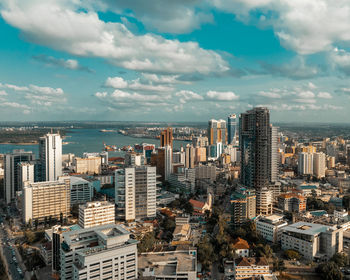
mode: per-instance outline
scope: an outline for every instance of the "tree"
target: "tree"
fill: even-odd
[[[348,265],[349,265],[349,258],[346,254],[342,253],[335,253],[331,259],[330,260],[332,261],[340,267],[344,267]]]
[[[284,255],[287,259],[291,260],[293,259],[300,260],[301,257],[298,251],[293,250],[289,249],[289,250],[284,251]]]
[[[38,226],[38,222],[39,224],[38,219],[35,219],[34,223],[35,225],[35,230],[37,230]]]
[[[340,270],[338,265],[335,262],[331,261],[329,262],[320,264],[316,269],[316,272],[325,280],[342,280],[343,278],[343,276]]]
[[[211,242],[210,243],[210,239],[208,235],[204,235],[206,236],[202,237],[197,245],[198,251],[198,260],[202,265],[203,269],[208,270],[209,270],[212,263],[216,260],[216,256],[214,253],[214,249]]]
[[[286,270],[286,267],[284,261],[279,259],[274,259],[273,266],[273,271],[277,271],[281,272]]]
[[[140,253],[149,251],[153,249],[156,242],[156,239],[153,232],[149,232],[148,234],[147,232],[138,244],[138,250]]]
[[[28,243],[31,244],[35,242],[36,238],[35,234],[34,233],[30,231],[26,231],[25,233],[25,237],[26,237]]]
[[[266,244],[267,245],[259,244],[255,247],[255,252],[257,256],[258,257],[262,257],[269,258],[273,256],[273,252],[270,246]]]

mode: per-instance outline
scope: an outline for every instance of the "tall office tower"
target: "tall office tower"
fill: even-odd
[[[67,231],[62,233],[63,239],[60,252],[61,256],[60,279],[64,280],[73,279],[115,279],[130,280],[137,279],[137,245],[138,241],[130,238],[130,233],[118,225],[103,225],[97,227]]]
[[[350,145],[347,145],[347,165],[350,166]]]
[[[298,173],[301,175],[313,175],[313,155],[315,154],[309,153],[305,153],[301,152],[303,153],[299,153],[298,158]]]
[[[237,139],[237,128],[236,115],[234,114],[232,114],[228,116],[227,130],[228,132],[228,139],[227,143],[232,145],[236,145]]]
[[[170,146],[173,148],[173,133],[172,128],[168,127],[167,129],[161,131],[161,135],[160,137],[161,143],[161,147]]]
[[[77,205],[91,201],[93,197],[94,189],[92,183],[80,177],[70,176],[62,176],[59,180],[64,180],[65,178],[70,180],[70,193],[71,197],[70,199],[71,205]]]
[[[270,114],[268,108],[258,107],[241,114],[239,124],[240,138],[239,142],[241,151],[241,184],[249,188],[254,188],[256,191],[256,199],[257,203],[256,210],[257,214],[265,214],[272,211],[272,192],[267,189],[271,180],[271,145]],[[271,198],[271,205],[270,202],[270,196]]]
[[[35,179],[34,163],[32,162],[22,162],[18,164],[18,186],[19,190],[22,190],[24,186],[24,182],[34,183]]]
[[[221,142],[222,144],[226,144],[227,142],[227,136],[226,121],[224,120],[217,120],[211,119],[208,123],[208,137],[209,145],[217,144],[217,143]]]
[[[241,164],[241,184],[250,188],[258,189],[269,185],[271,174],[270,168],[269,168],[271,160],[270,122],[269,109],[258,107],[241,114],[239,126],[240,134]]]
[[[15,198],[16,192],[20,190],[19,181],[20,180],[19,175],[19,163],[24,162],[29,162],[35,160],[35,155],[31,152],[27,152],[23,150],[14,150],[12,153],[4,155],[4,196],[6,203],[10,203],[13,198]]]
[[[168,180],[169,177],[173,170],[172,169],[172,147],[168,145],[164,147],[164,153],[165,151],[164,158],[164,179],[167,180]]]
[[[51,219],[55,219],[66,218],[70,213],[70,183],[67,179],[63,181],[51,181],[45,182],[31,183],[25,182],[25,185],[23,189],[23,220],[26,224],[31,220],[33,223],[36,219],[39,223],[40,222]]]
[[[196,147],[195,150],[195,164],[197,165],[202,162],[206,162],[207,158],[207,148],[205,147]]]
[[[188,144],[186,145],[185,154],[185,167],[188,168],[194,168],[195,158],[195,150],[193,146]]]
[[[139,167],[133,167],[121,169],[115,171],[115,201],[117,205],[117,215],[119,219],[128,220],[126,221],[145,218],[152,218],[156,216],[156,167],[144,166]]]
[[[58,177],[62,175],[62,140],[60,134],[51,134],[49,133],[39,139],[39,154],[41,163],[42,173],[42,181],[54,181],[58,179]]]
[[[96,201],[92,202],[87,202],[89,203],[79,205],[79,221],[78,223],[81,228],[89,228],[107,224],[115,224],[115,205],[107,201]]]
[[[326,157],[324,153],[320,152],[321,153],[314,153],[313,156],[313,175],[319,179],[325,177],[326,161]]]
[[[269,148],[270,146],[270,152],[271,154],[269,158],[270,181],[271,182],[276,182],[278,178],[277,179],[278,173],[278,142],[277,144],[278,138],[278,131],[277,127],[270,125],[270,138],[269,136],[270,143]]]
[[[181,164],[185,165],[185,152],[183,151],[179,151],[177,152],[173,152],[172,158],[173,162],[173,164]]]
[[[204,147],[208,146],[208,137],[198,136],[197,137],[193,137],[192,140],[192,144],[195,148],[200,147]]]

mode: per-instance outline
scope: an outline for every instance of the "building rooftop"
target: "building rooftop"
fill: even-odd
[[[284,231],[286,231],[304,234],[309,235],[314,235],[322,232],[326,232],[330,227],[325,225],[318,224],[305,222],[298,222],[284,227]]]
[[[92,202],[88,202],[84,204],[79,205],[80,210],[81,209],[92,208],[96,208],[106,206],[114,206],[114,204],[113,204],[108,201],[94,201]]]
[[[252,258],[240,257],[235,260],[236,266],[242,267],[242,266],[246,267],[247,266],[268,266],[268,262],[267,262],[266,258],[263,257],[259,258]]]
[[[298,188],[302,190],[313,189],[317,189],[317,186],[315,185],[300,185]]]
[[[239,237],[238,238],[234,240],[233,245],[235,249],[249,249],[250,247],[247,241]]]
[[[185,272],[196,272],[196,254],[192,254],[192,251],[165,251],[167,252],[144,253],[139,256],[138,261],[138,266],[140,270],[146,271],[147,269],[154,272],[154,275],[168,275],[173,276],[178,273]]]
[[[86,180],[81,177],[74,176],[70,176],[70,180],[71,184],[85,183],[86,184],[90,182]]]

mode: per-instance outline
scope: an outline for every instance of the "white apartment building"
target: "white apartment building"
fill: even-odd
[[[146,166],[142,166],[140,167],[132,167],[116,170],[115,175],[115,202],[117,206],[117,217],[126,221],[145,218],[152,218],[156,216],[156,167]]]
[[[41,176],[42,181],[57,181],[58,177],[62,175],[62,137],[58,134],[51,134],[49,133],[39,139],[39,152],[41,164],[42,172]]]
[[[22,193],[23,197],[22,201],[23,205],[23,221],[27,223],[31,220],[33,223],[36,219],[40,222],[46,219],[59,219],[62,215],[65,219],[70,213],[70,184],[68,179],[63,181],[51,181],[45,182],[31,183],[25,182],[24,187]]]
[[[287,221],[283,221],[283,215],[268,215],[270,216],[260,217],[255,221],[256,223],[256,230],[258,234],[259,234],[265,239],[271,242],[276,243],[280,241],[281,239],[282,232],[284,227],[288,225]]]
[[[107,201],[96,201],[94,202],[87,202],[89,203],[79,205],[79,221],[78,223],[80,227],[85,228],[89,228],[102,225],[109,224],[115,224],[115,205]]]
[[[281,239],[282,250],[292,249],[297,251],[307,259],[310,260],[321,260],[321,261],[330,259],[335,253],[343,251],[343,228],[335,226],[330,226],[304,222],[297,222],[297,223],[284,227]]]
[[[81,174],[92,174],[90,175],[96,174],[100,174],[102,169],[102,164],[101,157],[97,156],[90,156],[85,158],[75,157],[73,163],[75,172]]]
[[[165,156],[164,157],[165,162],[164,163],[165,170],[164,175],[164,179],[167,180],[168,180],[169,177],[173,170],[172,169],[172,149],[170,145],[168,145],[164,147]]]
[[[325,177],[326,163],[326,155],[323,153],[314,153],[313,156],[313,172],[314,176],[318,178],[318,179],[323,178]]]
[[[272,190],[271,190],[266,187],[262,187],[264,188],[257,189],[256,192],[256,203],[257,201],[256,208],[256,214],[258,215],[262,215],[266,216],[267,215],[271,215],[273,210],[273,194]]]
[[[18,164],[18,184],[19,190],[22,190],[24,186],[24,182],[26,182],[33,183],[35,179],[34,166],[34,164],[30,162],[22,162]]]
[[[63,239],[60,252],[61,260],[60,259],[61,268],[60,275],[62,280],[88,280],[101,279],[126,280],[137,279],[137,245],[138,241],[131,239],[128,231],[117,225],[105,225],[86,229],[81,229],[69,231],[63,233]]]
[[[309,153],[301,152],[298,156],[298,171],[300,175],[312,175],[313,173],[313,153]]]

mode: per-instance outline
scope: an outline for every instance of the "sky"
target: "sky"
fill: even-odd
[[[350,122],[350,0],[196,0],[96,0],[0,0],[0,121],[108,120],[118,121],[206,121],[212,118],[224,118],[233,113],[238,114],[257,106],[265,106],[271,110],[271,119],[275,122]]]

